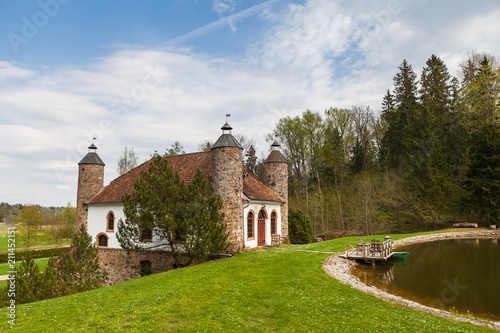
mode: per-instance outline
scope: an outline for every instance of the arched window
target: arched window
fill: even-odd
[[[260,220],[265,220],[267,218],[267,214],[265,210],[266,209],[262,209],[259,211],[258,218]]]
[[[152,229],[148,228],[149,227],[145,227],[141,230],[140,237],[140,241],[145,242],[151,242],[152,240]]]
[[[109,232],[113,232],[114,230],[114,225],[115,217],[113,211],[109,211],[107,217],[107,227],[106,231]]]
[[[271,214],[271,234],[274,235],[277,233],[277,215],[275,211],[274,210]]]
[[[103,234],[99,234],[97,237],[97,241],[98,247],[108,247],[108,239],[107,235]]]
[[[254,213],[251,211],[250,211],[247,216],[247,238],[253,238],[255,237],[254,232]]]

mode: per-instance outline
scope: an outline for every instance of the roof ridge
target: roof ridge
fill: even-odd
[[[200,152],[196,152],[181,154],[169,156],[160,156],[167,159],[172,158],[184,156],[188,155],[203,154],[211,154],[211,151],[204,151]]]
[[[125,173],[117,177],[110,182],[109,185],[113,182],[126,175],[136,169],[146,164],[146,163],[150,163],[154,157],[152,157],[148,160],[147,160],[139,165],[138,165]],[[159,156],[163,158],[164,158],[168,160],[170,158],[183,156],[190,155],[206,153],[212,153],[209,151],[205,151],[201,152],[196,152],[183,154],[168,156]]]

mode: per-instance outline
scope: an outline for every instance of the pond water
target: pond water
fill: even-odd
[[[351,272],[367,285],[372,285],[389,293],[432,307],[460,313],[469,313],[475,316],[500,321],[500,242],[498,237],[493,239],[458,239],[429,242],[398,247],[397,251],[410,252],[410,256],[405,260],[391,260],[375,266],[363,264],[356,267]]]

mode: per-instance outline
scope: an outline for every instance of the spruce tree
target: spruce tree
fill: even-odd
[[[245,167],[246,171],[254,175],[256,175],[257,171],[257,161],[256,152],[252,144],[249,148],[245,156]]]
[[[469,191],[469,195],[465,199],[466,206],[481,217],[483,217],[490,224],[496,224],[500,223],[500,127],[495,124],[489,124],[484,126],[481,130],[474,133],[471,140],[471,160],[465,181],[463,185],[465,189]]]
[[[384,111],[383,116],[388,125],[388,128],[382,140],[384,161],[388,168],[398,170],[401,172],[408,172],[407,169],[411,169],[412,157],[418,146],[418,141],[423,121],[418,102],[417,95],[418,90],[417,83],[417,76],[408,62],[405,59],[399,67],[399,71],[394,78],[394,100],[389,91],[384,100]]]
[[[490,223],[498,223],[500,216],[500,108],[500,74],[498,70],[494,70],[490,65],[490,58],[484,55],[477,65],[477,70],[472,72],[462,84],[460,105],[465,125],[468,129],[470,146],[470,163],[463,186],[469,193],[464,201],[470,210]]]
[[[421,110],[424,116],[420,139],[423,144],[419,148],[419,162],[414,164],[414,168],[409,180],[418,198],[428,205],[436,207],[443,211],[453,205],[454,194],[459,186],[456,173],[460,164],[458,150],[466,148],[455,145],[461,141],[457,136],[461,134],[455,127],[457,120],[452,111],[453,92],[452,87],[452,79],[444,63],[439,57],[432,55],[427,61],[421,76],[421,83],[420,96]]]

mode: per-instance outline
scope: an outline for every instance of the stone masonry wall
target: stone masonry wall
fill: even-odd
[[[264,167],[264,177],[265,183],[281,200],[285,202],[281,206],[281,237],[288,237],[288,164],[283,162],[265,162]]]
[[[126,250],[120,249],[99,248],[99,263],[101,268],[105,269],[108,273],[108,278],[107,285],[111,285],[139,277],[140,277],[140,262],[143,260],[149,260],[151,263],[152,274],[166,271],[173,268],[173,259],[169,252],[163,251],[131,252],[128,254]]]
[[[76,228],[79,228],[82,223],[87,227],[87,219],[88,213],[86,203],[90,201],[97,193],[103,189],[104,177],[104,166],[96,164],[81,164],[79,167],[78,180],[76,222]]]
[[[242,149],[235,147],[221,147],[212,149],[212,178],[215,190],[222,198],[223,205],[222,209],[225,215],[224,220],[227,225],[229,236],[228,240],[230,244],[228,251],[234,253],[242,251],[244,247],[243,234],[243,226],[242,219],[243,205],[242,196],[243,190],[242,167]]]

